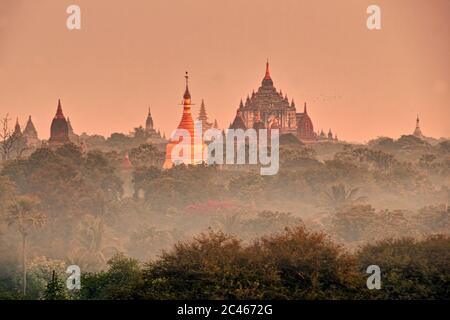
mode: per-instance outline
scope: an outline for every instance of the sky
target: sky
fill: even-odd
[[[184,90],[184,74],[188,70],[195,117],[203,98],[211,121],[217,118],[220,128],[228,127],[234,116],[240,100],[259,87],[264,74],[266,59],[270,61],[272,79],[276,87],[295,100],[299,112],[305,100],[316,131],[332,129],[342,140],[364,142],[382,135],[397,138],[414,130],[416,115],[420,116],[423,134],[435,137],[450,137],[450,1],[446,0],[327,0],[79,0],[0,0],[0,116],[8,113],[13,120],[18,116],[22,127],[30,114],[41,138],[48,138],[52,119],[56,111],[57,101],[61,98],[64,114],[69,117],[76,133],[109,135],[114,132],[128,133],[135,127],[145,124],[148,107],[152,110],[155,126],[168,135],[177,127],[182,111],[180,103]],[[67,30],[67,7],[73,3],[81,7],[81,30]],[[374,3],[381,8],[381,30],[368,30],[366,8]]]

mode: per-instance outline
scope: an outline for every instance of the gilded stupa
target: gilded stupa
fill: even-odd
[[[189,89],[189,77],[186,71],[186,87],[182,102],[183,112],[181,120],[176,130],[172,135],[166,149],[166,158],[163,166],[165,169],[169,169],[173,167],[173,165],[182,163],[188,165],[193,165],[200,164],[204,161],[203,156],[203,152],[207,146],[203,142],[202,133],[201,129],[196,136],[195,127],[191,112],[191,108],[192,104],[191,99],[191,95]],[[188,133],[190,139],[184,139],[182,132]],[[173,159],[173,155],[174,148],[178,149],[174,152],[178,159]],[[190,155],[182,153],[185,150],[190,150]]]

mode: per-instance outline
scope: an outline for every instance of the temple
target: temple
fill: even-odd
[[[166,149],[166,158],[163,167],[166,169],[170,169],[175,165],[183,163],[189,165],[195,165],[203,162],[203,151],[205,146],[201,137],[196,142],[195,136],[194,123],[191,112],[191,95],[189,89],[189,77],[186,71],[186,87],[182,102],[183,112],[181,120],[176,130],[169,140]],[[183,160],[173,159],[172,157],[173,149],[176,147],[180,147],[180,152],[176,155]],[[189,139],[185,141],[181,135],[181,131],[189,133]],[[182,151],[186,149],[190,150],[190,155],[184,155]]]
[[[75,144],[80,144],[80,137],[76,134],[75,133],[70,120],[68,116],[67,119],[68,133],[70,142],[74,143]]]
[[[154,128],[154,124],[153,119],[151,114],[151,110],[149,107],[145,127],[145,131],[147,134],[151,134],[156,133]]]
[[[159,130],[157,132],[154,127],[154,123],[150,108],[149,107],[145,125],[145,129],[144,130],[147,143],[149,143],[157,145],[161,144],[165,144],[166,140],[161,134]]]
[[[202,126],[202,134],[204,134],[206,130],[207,130],[213,127],[213,124],[209,122],[208,121],[208,116],[207,116],[205,104],[203,98],[201,104],[201,105],[198,117],[197,116],[197,120],[201,122]],[[216,121],[215,124],[217,123]]]
[[[62,109],[61,102],[62,101],[58,100],[58,105],[56,114],[51,124],[50,136],[49,143],[50,147],[58,147],[68,143],[70,143],[69,132],[69,127],[66,118],[65,119]]]
[[[36,147],[38,146],[40,142],[39,140],[37,131],[32,121],[31,115],[30,115],[24,130],[23,133],[23,137],[26,141],[27,146]]]
[[[304,142],[305,143],[312,143],[316,141],[317,137],[315,133],[314,134],[314,129],[312,121],[307,112],[307,105],[305,101],[304,108],[304,112],[302,113],[298,113],[296,114],[297,126],[297,135],[300,141]]]
[[[20,139],[22,137],[22,133],[18,118],[16,120],[15,128],[13,134],[13,136],[17,137],[17,139]]]
[[[257,91],[247,96],[245,103],[241,100],[233,122],[230,125],[230,129],[245,129],[249,128],[260,129],[265,128],[272,129],[276,128],[280,130],[280,135],[290,134],[294,136],[303,143],[308,144],[323,141],[314,131],[313,123],[307,111],[306,102],[303,112],[297,112],[294,100],[289,101],[287,94],[283,95],[282,90],[278,91],[275,87],[271,76],[269,62],[267,62],[265,74],[261,84]],[[330,139],[326,138],[327,141],[337,141],[334,138]]]
[[[416,126],[414,131],[413,134],[416,137],[422,139],[424,138],[424,136],[421,130],[420,125],[420,120],[418,115],[417,114],[416,122]]]

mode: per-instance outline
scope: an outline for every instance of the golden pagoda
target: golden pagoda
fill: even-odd
[[[203,143],[202,130],[195,130],[195,125],[192,117],[191,110],[192,103],[188,85],[189,85],[189,77],[187,71],[185,76],[186,82],[186,87],[182,102],[183,110],[182,118],[176,130],[169,140],[166,150],[166,157],[163,168],[168,169],[172,168],[174,164],[183,163],[187,165],[195,165],[200,164],[204,161],[203,156],[203,152],[207,146]],[[173,155],[177,155],[178,159],[173,159]],[[182,154],[187,151],[191,154]],[[187,136],[182,134],[184,133],[189,135]]]

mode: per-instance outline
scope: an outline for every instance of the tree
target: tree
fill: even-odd
[[[365,293],[370,299],[397,300],[414,299],[412,300],[431,299],[446,300],[450,299],[450,275],[449,271],[450,251],[450,236],[436,235],[420,241],[411,238],[393,239],[384,240],[377,243],[364,246],[357,254],[359,267],[362,272],[370,265],[378,265],[382,273],[382,290],[366,290]]]
[[[78,294],[81,299],[123,300],[135,299],[137,296],[142,283],[142,274],[138,260],[126,257],[122,254],[115,254],[108,262],[108,270],[97,273],[85,273],[82,279],[83,286]]]
[[[349,191],[348,192],[343,184],[339,184],[331,187],[330,191],[325,191],[324,193],[326,206],[333,209],[336,212],[345,207],[351,206],[360,202],[367,198],[362,196],[358,197],[357,195],[359,191],[359,188],[354,188]]]
[[[148,263],[144,268],[143,273],[144,284],[140,291],[143,299],[343,299],[357,296],[359,289],[364,287],[363,274],[358,272],[356,259],[348,254],[340,247],[332,243],[324,234],[308,232],[302,225],[269,237],[261,238],[246,247],[235,237],[213,232],[196,237],[193,241],[176,244],[172,251],[164,253],[158,261]]]
[[[130,153],[130,158],[134,166],[139,167],[148,167],[152,166],[161,167],[164,161],[165,153],[157,148],[151,144],[143,144],[138,147],[131,150]]]
[[[105,266],[107,262],[107,256],[111,254],[111,255],[119,251],[119,247],[115,245],[108,234],[108,230],[105,225],[102,217],[86,216],[84,220],[81,222],[77,238],[74,245],[74,250],[72,259],[79,265],[83,267],[83,270],[95,270]]]
[[[34,229],[42,227],[45,223],[45,215],[37,211],[38,201],[33,198],[25,196],[19,196],[16,200],[9,208],[8,212],[9,214],[7,218],[9,225],[16,225],[22,239],[22,256],[23,278],[23,295],[25,298],[26,292],[27,279],[26,256],[26,242],[29,235]]]
[[[9,127],[10,119],[8,114],[7,114],[2,118],[0,120],[0,151],[2,155],[2,160],[4,161],[8,160],[13,149],[16,143],[19,139],[20,137],[15,134],[14,134],[13,130]]]
[[[47,300],[66,300],[68,297],[66,289],[64,285],[64,283],[58,276],[54,270],[53,271],[51,280],[48,282],[47,287],[44,294],[44,299]]]

